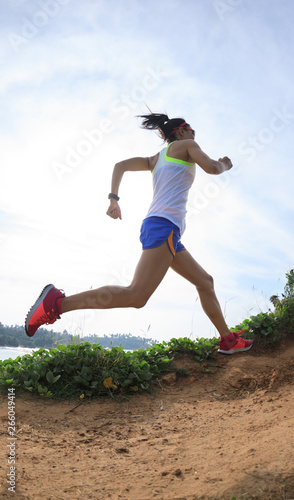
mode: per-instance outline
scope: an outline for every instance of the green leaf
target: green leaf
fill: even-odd
[[[37,388],[39,393],[42,394],[46,394],[48,392],[48,388],[45,386],[43,387],[39,384]]]
[[[6,379],[5,382],[6,385],[11,385],[13,383],[13,379]]]
[[[46,378],[49,383],[52,384],[54,380],[54,376],[52,372],[52,371],[49,370],[46,374]]]
[[[67,350],[68,350],[66,346],[62,344],[58,345],[57,348],[58,350],[63,352],[67,352]]]
[[[148,372],[142,372],[140,378],[147,381],[147,380],[151,380],[153,376],[152,373]]]
[[[25,387],[29,388],[27,387],[33,387],[33,383],[32,379],[28,379],[30,380],[24,380],[23,382],[25,386]]]
[[[56,376],[54,376],[52,372],[49,373],[53,375],[51,376],[50,374],[48,379],[48,376],[49,372],[47,372],[46,377],[47,381],[52,384],[53,384],[59,380],[61,376],[61,374],[59,374]]]
[[[79,375],[73,377],[74,381],[75,381],[85,386],[85,387],[89,387],[89,382],[83,378]]]
[[[96,380],[92,382],[90,388],[94,388],[92,389],[96,388],[99,382]]]
[[[37,351],[33,352],[33,356],[36,356],[41,354],[47,351],[43,348],[41,348]]]

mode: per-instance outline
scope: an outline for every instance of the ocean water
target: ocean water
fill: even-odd
[[[33,348],[15,347],[6,347],[0,346],[0,361],[3,361],[10,358],[15,359],[19,356],[23,356],[26,354],[31,354],[32,352],[40,349],[40,347],[31,349]],[[132,350],[126,349],[123,350],[126,352],[132,352]]]
[[[0,350],[0,360],[3,361],[10,358],[15,360],[18,356],[22,356],[26,354],[31,354],[34,350],[38,350],[40,348],[33,348],[35,349],[30,348],[18,347],[2,347],[1,345]]]

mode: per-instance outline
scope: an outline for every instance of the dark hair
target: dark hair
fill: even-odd
[[[175,133],[182,124],[187,124],[183,118],[175,118],[171,119],[165,114],[152,113],[148,115],[140,115],[139,118],[143,118],[142,128],[154,130],[158,130],[160,135],[165,141],[170,142],[176,140]]]

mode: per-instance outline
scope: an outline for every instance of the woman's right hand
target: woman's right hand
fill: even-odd
[[[116,200],[111,199],[109,208],[108,209],[106,213],[109,216],[114,219],[118,219],[116,218],[122,219],[120,206]]]
[[[231,161],[228,157],[223,157],[225,158],[220,158],[218,161],[224,164],[226,168],[226,170],[230,170],[233,166],[232,162]]]

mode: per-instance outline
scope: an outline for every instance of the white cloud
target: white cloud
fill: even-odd
[[[256,301],[266,307],[263,292],[267,297],[292,264],[293,233],[292,158],[290,151],[293,129],[293,91],[291,83],[293,72],[286,47],[293,48],[289,11],[271,2],[265,3],[242,2],[220,20],[212,1],[204,4],[188,1],[179,10],[177,2],[149,2],[148,6],[137,1],[123,2],[77,2],[72,0],[16,52],[9,43],[7,28],[3,29],[6,53],[2,49],[5,68],[1,81],[5,118],[0,123],[3,130],[0,147],[2,152],[0,209],[3,213],[1,232],[2,289],[0,322],[20,324],[32,299],[47,282],[53,282],[70,293],[114,282],[127,285],[140,254],[139,228],[151,200],[151,176],[147,173],[127,173],[120,188],[123,222],[111,220],[105,216],[112,169],[116,161],[132,156],[149,156],[163,147],[160,138],[139,128],[140,122],[133,117],[146,111],[145,101],[156,112],[165,111],[171,116],[184,116],[196,129],[196,139],[207,153],[214,158],[225,155],[232,156],[235,169],[217,178],[198,171],[188,204],[188,225],[183,241],[194,256],[215,278],[217,293],[230,325],[238,323],[243,314],[258,309]],[[157,338],[186,335],[211,336],[215,331],[201,310],[192,286],[170,272],[144,310],[86,311],[66,315],[54,328],[83,328],[85,332],[131,332],[137,334],[151,326],[149,334]],[[32,22],[39,7],[23,2],[16,18],[10,6],[6,6],[9,30],[21,33],[24,16]],[[289,122],[278,130],[271,130],[276,109],[287,109]],[[58,163],[69,168],[59,179],[53,166]],[[249,145],[250,137],[255,137],[255,146]]]

